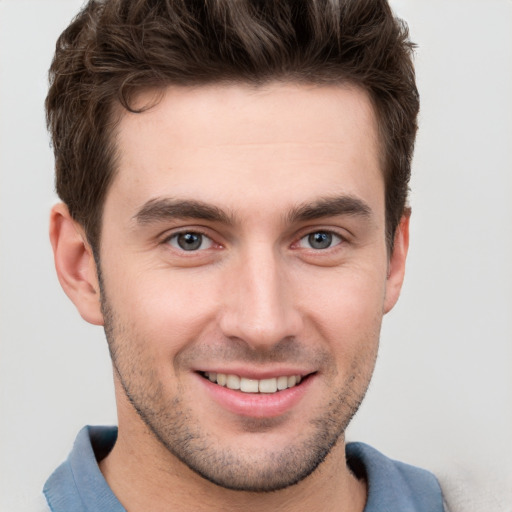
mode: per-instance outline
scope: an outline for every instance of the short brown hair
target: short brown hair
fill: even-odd
[[[405,24],[394,16],[386,0],[90,0],[58,39],[54,58],[50,70],[50,89],[46,100],[47,120],[52,137],[56,161],[56,190],[74,218],[84,227],[89,243],[97,251],[99,247],[103,203],[115,171],[115,113],[120,105],[131,111],[130,100],[137,91],[151,87],[236,82],[262,84],[275,80],[314,84],[353,84],[367,91],[376,110],[382,147],[382,158],[386,192],[386,231],[388,247],[392,247],[394,233],[405,210],[419,103],[412,60],[412,47]]]

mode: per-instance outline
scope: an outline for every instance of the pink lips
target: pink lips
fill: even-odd
[[[234,414],[247,417],[258,418],[271,418],[279,416],[291,410],[302,398],[311,384],[313,375],[302,381],[300,385],[273,393],[245,393],[238,390],[232,390],[212,382],[200,376],[197,377],[201,382],[214,401],[218,403],[221,407]]]

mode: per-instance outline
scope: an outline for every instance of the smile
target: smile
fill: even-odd
[[[212,382],[228,389],[240,391],[246,393],[261,393],[270,394],[285,390],[297,386],[302,380],[301,375],[282,376],[258,380],[241,377],[237,375],[212,372],[203,372],[203,376]]]

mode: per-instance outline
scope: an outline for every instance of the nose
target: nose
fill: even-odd
[[[296,305],[296,295],[293,291],[292,279],[283,257],[271,249],[260,248],[241,255],[235,269],[231,268],[230,283],[225,283],[220,322],[220,327],[225,337],[234,338],[242,341],[255,350],[269,349],[286,339],[297,337],[302,327],[302,317]]]

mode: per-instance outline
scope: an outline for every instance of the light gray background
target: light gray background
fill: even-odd
[[[462,468],[488,472],[512,460],[512,2],[508,0],[394,0],[395,10],[409,22],[413,38],[419,45],[416,62],[422,105],[411,198],[413,210],[411,244],[407,280],[397,308],[385,319],[379,363],[367,399],[349,431],[348,438],[366,441],[393,457],[431,468]],[[30,497],[38,493],[49,473],[66,457],[77,431],[85,424],[113,424],[116,420],[108,354],[101,328],[85,325],[61,290],[54,272],[48,236],[48,211],[53,202],[53,159],[44,125],[43,102],[46,92],[46,75],[56,39],[81,4],[80,0],[0,0],[0,256],[1,332],[0,359],[0,511],[25,510]]]

